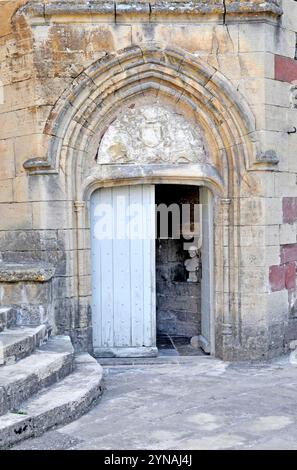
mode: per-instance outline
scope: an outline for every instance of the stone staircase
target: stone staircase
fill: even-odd
[[[49,428],[67,423],[83,414],[93,405],[97,402],[102,393],[102,367],[87,353],[75,355],[70,338],[66,336],[57,336],[48,338],[48,331],[46,325],[35,327],[22,327],[17,325],[15,311],[3,307],[0,311],[0,449],[4,449],[24,439],[41,434]]]

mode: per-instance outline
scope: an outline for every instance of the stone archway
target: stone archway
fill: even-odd
[[[183,115],[179,109],[155,97],[144,97],[122,107],[101,135],[100,142],[96,156],[96,163],[100,169],[105,168],[106,172],[117,171],[122,185],[96,191],[92,194],[91,217],[93,298],[92,308],[94,349],[97,356],[152,355],[156,354],[156,316],[160,319],[161,311],[158,307],[161,301],[160,282],[157,273],[161,270],[156,268],[155,242],[150,240],[135,240],[128,236],[125,228],[120,241],[114,229],[119,224],[126,223],[126,216],[130,209],[131,197],[134,204],[140,204],[145,215],[140,217],[145,238],[150,229],[145,222],[147,218],[155,226],[155,207],[145,207],[148,196],[158,207],[159,202],[155,198],[157,186],[150,184],[144,185],[146,173],[150,173],[153,168],[163,171],[162,186],[170,188],[169,168],[175,169],[177,175],[188,165],[204,168],[211,167],[208,144],[199,125]],[[173,299],[171,294],[171,304],[180,300],[187,308],[184,312],[170,311],[175,317],[187,316],[188,321],[181,322],[176,319],[174,329],[167,326],[167,330],[176,339],[184,337],[185,341],[189,342],[191,335],[203,338],[202,344],[206,352],[211,352],[211,334],[210,329],[214,293],[213,276],[213,242],[212,238],[213,222],[208,216],[210,209],[209,197],[206,190],[202,191],[203,205],[201,205],[201,215],[204,219],[199,236],[202,241],[201,249],[203,262],[202,293],[200,282],[191,286],[186,282],[177,282],[172,274],[172,281],[165,285],[178,288],[185,299]],[[130,183],[125,186],[125,173],[133,178],[136,164],[143,175],[139,185]],[[107,233],[104,241],[101,234],[96,235],[99,224],[102,230],[108,224],[114,233]],[[175,249],[182,250],[184,233],[178,233],[175,242]],[[102,212],[108,221],[103,223],[95,220],[102,218]],[[122,199],[120,213],[117,208],[117,199]],[[196,306],[192,307],[194,293],[196,293]],[[171,315],[167,304],[165,316]],[[157,332],[161,329],[160,320],[157,323]],[[180,182],[176,187],[178,192],[182,187]],[[139,285],[139,277],[143,277],[143,284]],[[134,277],[134,270],[138,271],[138,276]],[[190,316],[194,318],[190,327]],[[179,201],[175,196],[172,203]],[[110,215],[106,214],[108,204]],[[180,204],[177,211],[182,212]],[[200,205],[197,199],[195,206]],[[143,293],[139,299],[139,291]]]
[[[215,292],[214,307],[216,355],[230,359],[235,350],[240,348],[240,299],[237,294],[239,279],[232,267],[238,255],[238,243],[240,228],[236,221],[240,214],[239,182],[248,169],[255,165],[259,156],[255,134],[255,120],[245,101],[227,80],[213,68],[183,51],[163,47],[156,44],[122,50],[113,55],[108,55],[88,68],[74,82],[72,88],[61,96],[48,119],[44,132],[51,136],[47,160],[29,160],[25,165],[28,171],[34,174],[61,172],[65,174],[68,199],[74,201],[75,213],[73,220],[73,232],[72,247],[76,255],[76,270],[77,284],[73,293],[77,298],[79,311],[87,311],[90,304],[90,252],[85,230],[89,228],[89,214],[88,203],[93,190],[100,187],[164,181],[172,181],[199,184],[211,188],[214,195],[214,288]],[[109,129],[124,109],[136,109],[150,102],[154,102],[185,120],[185,133],[187,125],[197,133],[203,137],[201,147],[207,148],[205,160],[201,159],[194,151],[188,162],[175,160],[160,163],[157,154],[153,163],[148,159],[130,162],[120,141],[113,149],[115,161],[99,161],[98,149]],[[80,315],[77,321],[78,329],[86,328],[90,331],[90,316]],[[157,127],[153,129],[156,137],[160,131]]]

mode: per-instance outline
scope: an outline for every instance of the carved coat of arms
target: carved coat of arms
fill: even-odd
[[[157,104],[153,104],[133,108],[129,108],[113,122],[107,130],[102,139],[98,152],[98,164],[138,163],[174,163],[203,162],[207,159],[202,138],[199,129],[194,129],[192,125],[186,120],[184,116]]]
[[[145,146],[152,148],[154,148],[161,144],[162,140],[162,127],[160,123],[148,122],[140,129],[140,136],[142,141]]]

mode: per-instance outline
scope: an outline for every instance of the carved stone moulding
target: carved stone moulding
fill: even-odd
[[[226,156],[230,161],[229,169],[236,164],[236,168],[244,168],[254,163],[255,155],[259,152],[257,138],[252,139],[255,129],[255,117],[244,99],[226,78],[213,68],[199,59],[181,50],[162,47],[158,44],[148,44],[129,48],[110,54],[91,65],[60,97],[50,114],[44,129],[44,134],[50,136],[47,154],[43,160],[35,159],[25,162],[25,168],[29,174],[43,174],[59,171],[62,160],[62,152],[66,152],[63,158],[68,160],[73,148],[78,154],[78,158],[85,162],[86,156],[92,156],[92,165],[98,149],[97,163],[130,163],[132,159],[136,164],[149,163],[205,163],[210,156],[216,166],[220,166],[219,149],[231,149]],[[125,119],[121,111],[134,103],[136,108],[130,111]],[[141,107],[142,98],[150,107]],[[119,129],[123,140],[118,141]],[[73,164],[79,164],[76,159],[72,158]],[[151,97],[158,102],[151,104]]]
[[[282,15],[282,8],[279,0],[268,0],[264,1],[260,0],[243,1],[219,0],[199,0],[187,2],[182,0],[152,1],[140,0],[133,2],[123,0],[114,2],[109,0],[92,0],[87,2],[81,0],[75,1],[71,0],[57,1],[52,0],[42,3],[38,0],[31,0],[23,7],[18,11],[25,14],[31,19],[32,23],[61,22],[73,21],[74,17],[79,17],[79,21],[96,21],[100,21],[104,18],[109,21],[119,22],[120,21],[124,22],[134,17],[143,21],[150,22],[156,22],[160,20],[167,19],[179,21],[179,20],[196,21],[198,17],[203,17],[203,21],[210,20],[220,21],[223,22],[232,17],[241,17],[258,20],[267,17],[272,18],[277,18]]]

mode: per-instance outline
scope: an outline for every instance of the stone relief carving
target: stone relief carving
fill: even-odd
[[[198,130],[194,129],[192,125],[182,115],[164,108],[159,105],[146,105],[139,107],[131,107],[127,110],[111,124],[102,139],[98,150],[97,163],[101,164],[140,163],[195,163],[199,162],[203,163],[207,160],[203,142]]]

